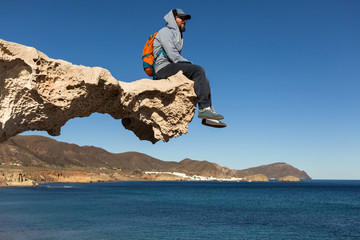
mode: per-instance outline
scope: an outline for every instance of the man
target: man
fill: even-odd
[[[198,117],[202,119],[202,124],[214,127],[224,127],[227,125],[219,120],[225,118],[216,112],[212,107],[210,86],[204,70],[201,66],[195,65],[188,60],[181,56],[181,52],[183,45],[183,33],[186,29],[185,27],[187,20],[191,19],[190,15],[184,13],[184,11],[180,9],[173,9],[164,17],[167,26],[161,29],[158,33],[153,43],[155,62],[155,75],[157,79],[165,79],[181,70],[186,77],[194,81],[194,87],[198,100],[199,112]]]

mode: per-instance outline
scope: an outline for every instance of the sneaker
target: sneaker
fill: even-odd
[[[227,126],[226,124],[218,120],[208,119],[203,119],[202,122],[203,125],[217,128],[223,128]]]
[[[210,107],[206,107],[208,108],[199,109],[198,118],[205,119],[213,119],[218,120],[223,119],[225,118],[221,115],[217,113],[216,113],[214,109]]]

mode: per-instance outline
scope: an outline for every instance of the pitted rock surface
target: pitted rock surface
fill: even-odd
[[[197,99],[193,87],[193,81],[189,80],[180,72],[166,79],[158,80],[143,79],[132,82],[122,82],[115,79],[108,70],[98,67],[89,67],[78,65],[62,60],[52,59],[34,48],[11,42],[0,40],[0,142],[6,141],[10,137],[29,130],[42,130],[47,131],[49,135],[56,136],[60,135],[61,128],[68,120],[78,117],[87,117],[96,112],[110,115],[116,119],[122,119],[122,123],[125,128],[134,132],[137,137],[142,140],[147,140],[155,143],[160,140],[166,142],[173,138],[188,133],[188,126],[194,115]]]

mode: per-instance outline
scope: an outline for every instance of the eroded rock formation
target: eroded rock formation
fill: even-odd
[[[3,171],[1,168],[0,171],[0,186],[34,186],[35,184],[35,182],[27,177],[25,173],[20,170],[11,170]]]
[[[188,124],[193,118],[197,100],[193,87],[193,82],[185,77],[181,72],[167,79],[154,81],[149,79],[143,79],[129,83],[117,81],[108,70],[98,67],[89,67],[77,65],[61,60],[51,59],[34,48],[15,43],[5,41],[0,39],[0,142],[6,141],[10,137],[29,130],[45,130],[52,136],[60,135],[61,127],[70,119],[78,117],[87,117],[96,112],[109,114],[116,119],[122,119],[122,123],[126,129],[133,131],[139,139],[155,143],[160,140],[166,142],[173,138],[188,133]]]
[[[259,182],[267,182],[269,181],[268,177],[262,174],[255,174],[257,175],[252,175],[244,177],[243,179],[244,181]]]
[[[283,182],[300,182],[300,178],[293,176],[285,176],[278,179],[280,180],[278,181]]]

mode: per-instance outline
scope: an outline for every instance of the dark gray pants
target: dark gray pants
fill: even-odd
[[[198,99],[198,104],[200,109],[208,107],[211,107],[211,92],[209,82],[206,76],[205,71],[201,66],[188,63],[171,63],[158,71],[156,74],[157,79],[165,79],[177,73],[182,70],[184,75],[189,79],[194,81],[194,89]]]

